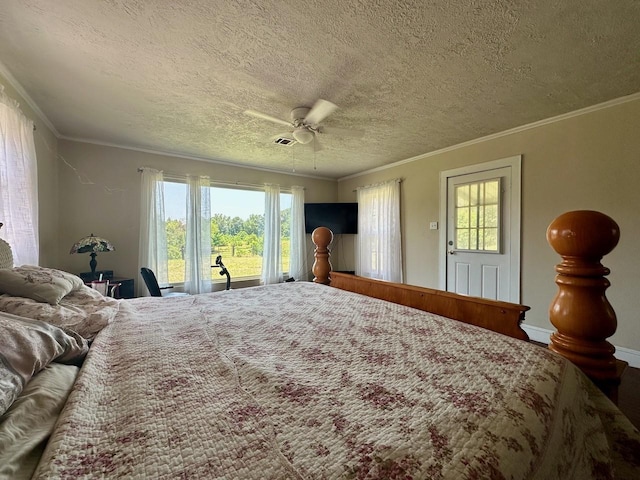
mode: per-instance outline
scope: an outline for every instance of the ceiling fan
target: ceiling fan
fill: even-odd
[[[316,134],[326,132],[325,128],[320,126],[321,122],[338,108],[334,103],[319,98],[315,103],[312,108],[304,107],[298,107],[293,109],[290,114],[291,120],[287,121],[253,110],[247,110],[243,113],[259,118],[274,122],[292,128],[290,132],[295,140],[301,144],[308,144],[315,139],[317,144]]]

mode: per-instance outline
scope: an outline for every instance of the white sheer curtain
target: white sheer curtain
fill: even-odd
[[[187,206],[185,260],[185,291],[192,294],[211,292],[211,215],[210,180],[208,176],[187,176]]]
[[[290,261],[289,276],[297,280],[306,281],[308,278],[306,248],[305,222],[304,213],[304,187],[298,186],[292,186],[292,193],[291,219],[290,228]]]
[[[265,209],[264,242],[261,280],[263,284],[281,283],[282,279],[280,233],[280,189],[279,185],[271,185],[265,185]]]
[[[149,168],[143,168],[141,176],[142,180],[141,191],[139,258],[138,272],[144,266],[154,271],[160,285],[168,283],[168,267],[167,244],[165,225],[164,195],[163,172]],[[138,296],[149,295],[143,282],[138,282]]]
[[[37,163],[33,131],[33,122],[23,115],[19,108],[19,104],[4,93],[4,87],[0,84],[0,222],[5,223],[2,231],[4,239],[11,245],[15,265],[31,264],[38,265],[39,261],[38,212]]]
[[[393,180],[383,183],[359,188],[357,192],[358,202],[358,235],[356,259],[356,274],[362,276],[394,282],[402,282],[402,263],[400,217],[400,180]]]

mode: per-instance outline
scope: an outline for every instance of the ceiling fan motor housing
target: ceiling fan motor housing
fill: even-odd
[[[302,125],[305,118],[311,109],[307,107],[296,107],[291,112],[291,118],[292,122],[295,126]]]
[[[303,144],[308,144],[314,139],[314,130],[312,126],[305,123],[305,118],[311,109],[306,107],[297,107],[291,111],[291,117],[294,128],[292,135],[297,142]]]
[[[305,144],[310,143],[314,138],[314,132],[309,128],[305,126],[301,126],[296,128],[295,128],[292,134],[294,138],[298,143]]]

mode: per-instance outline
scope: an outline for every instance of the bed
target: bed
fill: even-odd
[[[6,293],[0,296],[0,327],[25,322],[43,337],[55,336],[50,362],[40,359],[8,413],[44,373],[63,365],[69,381],[58,389],[69,394],[51,403],[50,434],[31,441],[22,463],[27,465],[25,478],[115,478],[338,479],[349,478],[507,479],[638,478],[640,467],[640,433],[578,367],[556,353],[527,342],[519,329],[526,307],[409,288],[387,300],[349,290],[350,277],[330,273],[327,245],[319,244],[316,253],[315,282],[294,282],[176,298],[141,298],[121,301],[97,296],[62,273],[30,266],[24,275],[60,283],[69,291],[54,304]],[[513,335],[479,327],[467,316],[474,312],[480,317],[496,315]],[[0,426],[0,450],[10,444],[2,434],[6,413]],[[455,319],[443,317],[440,311],[448,311]]]

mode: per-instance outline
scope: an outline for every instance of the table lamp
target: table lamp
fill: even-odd
[[[103,238],[94,236],[93,233],[91,235],[84,237],[75,243],[70,250],[70,254],[79,253],[85,253],[90,252],[91,259],[89,264],[91,269],[92,278],[96,278],[97,259],[96,261],[97,252],[106,252],[115,250],[114,246],[107,240]]]

